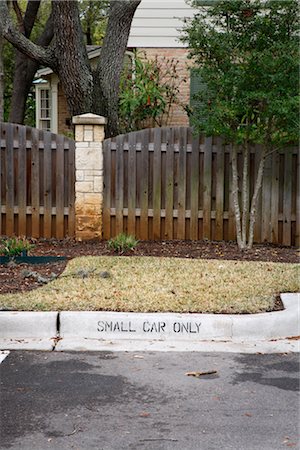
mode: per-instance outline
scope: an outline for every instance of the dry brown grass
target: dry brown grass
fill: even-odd
[[[297,264],[190,259],[143,257],[80,257],[70,261],[66,269],[58,279],[39,289],[20,294],[9,294],[0,296],[0,307],[18,310],[100,310],[154,312],[159,311],[221,313],[255,313],[272,309],[276,295],[280,292],[296,292],[299,288],[299,273]],[[107,278],[101,278],[100,273],[106,271],[111,275]]]

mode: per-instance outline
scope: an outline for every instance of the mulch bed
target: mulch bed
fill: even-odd
[[[254,245],[253,249],[242,252],[240,252],[236,244],[232,242],[186,241],[141,241],[134,251],[127,252],[126,256],[144,256],[167,257],[193,258],[248,261],[265,261],[285,263],[295,263],[299,262],[299,249],[283,247],[271,245]],[[68,261],[53,262],[39,265],[9,263],[8,265],[0,265],[0,294],[19,292],[23,292],[40,287],[41,283],[34,277],[26,277],[26,271],[37,272],[41,277],[48,278],[53,274],[59,276],[65,268],[67,262]],[[60,241],[59,240],[40,240],[35,243],[35,248],[31,250],[30,255],[35,256],[65,256],[70,259],[80,256],[93,256],[114,255],[113,251],[108,249],[106,241],[102,241],[76,242],[68,239]],[[277,309],[281,309],[283,304],[279,301],[277,305]]]

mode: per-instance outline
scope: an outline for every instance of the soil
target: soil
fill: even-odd
[[[59,276],[63,271],[69,259],[80,256],[93,256],[114,255],[113,251],[108,248],[106,241],[99,241],[77,242],[67,239],[59,241],[51,239],[52,240],[39,240],[34,242],[35,246],[30,252],[30,256],[55,256],[65,256],[68,260],[35,265],[11,262],[7,265],[0,265],[0,294],[22,292],[35,289],[41,286],[41,278],[50,279],[54,276]],[[295,263],[299,262],[299,251],[295,248],[285,247],[270,245],[254,245],[252,249],[242,252],[238,248],[234,242],[187,241],[143,241],[138,244],[135,250],[124,253],[127,256],[146,256],[192,258],[249,261],[265,261],[285,263]],[[278,301],[275,309],[282,309],[282,303]],[[29,276],[28,272],[32,272],[39,276]]]

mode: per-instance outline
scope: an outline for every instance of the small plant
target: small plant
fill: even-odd
[[[10,239],[3,240],[1,241],[0,254],[6,256],[11,257],[20,256],[25,254],[35,246],[31,244],[30,243],[30,242],[24,238],[8,238]]]
[[[108,242],[108,247],[118,253],[121,254],[129,250],[134,250],[138,243],[138,239],[137,241],[134,236],[128,235],[124,233],[119,233],[115,238],[111,238]]]
[[[157,126],[161,127],[167,124],[172,115],[172,108],[175,104],[179,104],[181,83],[186,80],[181,80],[178,69],[179,61],[164,57],[151,60],[147,58],[146,53],[135,53],[133,64],[126,66],[123,72],[121,83],[119,109],[120,126],[123,132],[135,131],[144,128]]]

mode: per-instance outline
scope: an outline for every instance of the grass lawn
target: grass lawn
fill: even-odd
[[[143,257],[96,257],[89,256],[76,258],[70,261],[61,276],[52,282],[38,289],[23,293],[0,295],[0,307],[18,310],[40,310],[44,311],[59,310],[101,310],[147,312],[168,312],[239,313],[256,313],[273,309],[275,298],[278,293],[299,291],[299,266],[295,264],[261,262],[229,261],[194,259]]]

